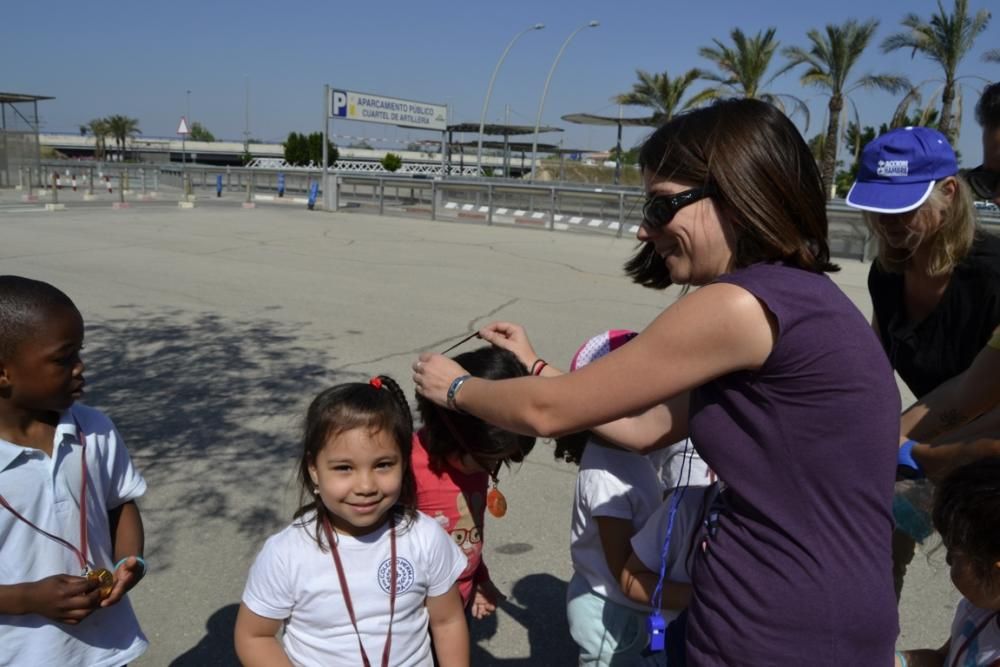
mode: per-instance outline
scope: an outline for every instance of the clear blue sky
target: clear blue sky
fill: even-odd
[[[541,141],[563,138],[565,145],[602,151],[614,144],[614,129],[571,126],[559,118],[572,112],[617,113],[609,98],[632,87],[635,68],[679,74],[692,67],[709,66],[696,52],[716,37],[727,42],[730,29],[737,26],[749,33],[774,25],[782,45],[806,45],[806,30],[851,18],[881,20],[876,39],[857,72],[901,72],[915,82],[941,77],[937,65],[904,51],[882,55],[877,44],[895,30],[906,11],[929,17],[936,0],[841,0],[823,3],[798,0],[704,0],[692,3],[581,0],[484,2],[445,0],[421,2],[259,2],[169,0],[153,2],[47,0],[5,3],[0,22],[0,90],[55,96],[40,105],[44,131],[73,131],[92,118],[119,113],[137,118],[144,136],[172,136],[190,95],[190,114],[220,138],[240,140],[244,129],[245,92],[248,81],[251,136],[280,142],[289,132],[322,129],[322,85],[450,105],[453,121],[478,122],[489,77],[503,48],[515,33],[534,22],[544,23],[546,29],[526,34],[514,47],[499,73],[487,119],[500,122],[509,103],[512,122],[533,125],[545,77],[563,40],[578,26],[594,18],[602,26],[582,31],[567,49],[553,78],[542,122],[566,127],[564,135],[543,135]],[[983,51],[1000,46],[1000,17],[996,15],[960,68],[961,75],[1000,80],[1000,65],[981,62]],[[981,151],[972,109],[983,81],[964,79],[965,110],[959,145],[966,164],[978,163]],[[355,122],[339,122],[334,134],[373,137],[386,145],[434,137],[431,133]],[[826,101],[819,90],[801,87],[794,71],[777,79],[771,89],[804,97],[813,111],[809,137],[824,128]],[[864,124],[876,125],[889,119],[896,102],[889,94],[858,91],[854,96]],[[996,0],[971,0],[972,9],[1000,8]],[[631,145],[643,134],[635,129],[625,135]],[[644,115],[640,107],[625,108],[626,115]]]

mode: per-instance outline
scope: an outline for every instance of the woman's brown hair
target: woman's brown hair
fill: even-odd
[[[741,268],[758,262],[781,261],[802,269],[818,273],[839,270],[830,260],[826,203],[816,161],[794,124],[778,109],[762,101],[749,99],[720,100],[708,107],[679,114],[655,131],[645,142],[640,150],[639,163],[644,172],[666,179],[713,187],[716,193],[712,197],[726,221],[731,224],[736,238],[732,268]],[[655,287],[666,287],[663,273],[647,273],[652,263],[644,245],[626,265],[626,272],[637,282]]]

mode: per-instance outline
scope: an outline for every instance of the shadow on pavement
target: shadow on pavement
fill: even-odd
[[[221,608],[212,614],[206,624],[206,636],[201,639],[198,644],[172,661],[169,667],[203,667],[209,665],[216,667],[236,667],[240,665],[234,650],[233,632],[239,605],[233,604]]]
[[[494,617],[471,623],[471,664],[477,666],[527,667],[545,665],[556,667],[576,665],[578,661],[578,649],[570,636],[566,616],[566,595],[567,583],[549,574],[526,575],[514,584],[510,599],[500,603],[501,610],[527,630],[530,654],[527,658],[498,658],[489,653],[486,647],[479,645],[495,635],[497,630],[497,622]]]
[[[109,413],[124,437],[134,461],[147,480],[150,490],[142,510],[147,529],[147,557],[154,557],[159,572],[174,566],[173,550],[180,531],[195,529],[209,541],[220,521],[232,527],[253,546],[288,520],[276,501],[293,483],[300,420],[310,399],[323,387],[348,378],[336,378],[328,369],[332,356],[303,345],[301,331],[305,323],[266,319],[229,319],[214,313],[194,313],[170,309],[150,310],[137,306],[120,306],[122,317],[88,322],[85,356],[88,384],[87,402]]]

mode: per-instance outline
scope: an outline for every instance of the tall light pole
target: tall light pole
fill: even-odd
[[[480,172],[482,168],[482,145],[487,111],[494,83],[499,70],[504,60],[514,44],[521,36],[528,32],[535,30],[540,30],[544,28],[544,24],[539,23],[528,27],[516,34],[508,44],[499,59],[495,67],[488,85],[487,91],[482,111],[477,146],[477,168]]]
[[[249,77],[245,75],[245,119],[244,142],[244,158],[249,152],[249,98],[250,94],[249,83]]]
[[[191,129],[190,108],[190,98],[191,90],[187,89],[186,92],[186,111],[185,118],[189,134]],[[186,171],[186,139],[187,133],[182,136],[182,166]]]
[[[535,180],[535,173],[537,153],[538,137],[542,115],[549,85],[557,65],[567,47],[574,37],[582,30],[586,28],[595,28],[600,25],[598,21],[592,20],[585,24],[580,26],[570,34],[563,43],[552,64],[544,84],[542,95],[540,101],[534,129],[534,137],[532,147],[531,180]]]

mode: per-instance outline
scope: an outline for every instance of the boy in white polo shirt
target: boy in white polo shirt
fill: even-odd
[[[0,665],[57,665],[120,666],[139,657],[148,646],[125,594],[144,576],[146,566],[142,559],[144,535],[139,511],[133,500],[145,492],[145,482],[134,468],[113,423],[99,411],[73,403],[82,395],[84,366],[80,358],[84,332],[83,319],[70,298],[48,283],[15,276],[0,276],[0,648]]]

